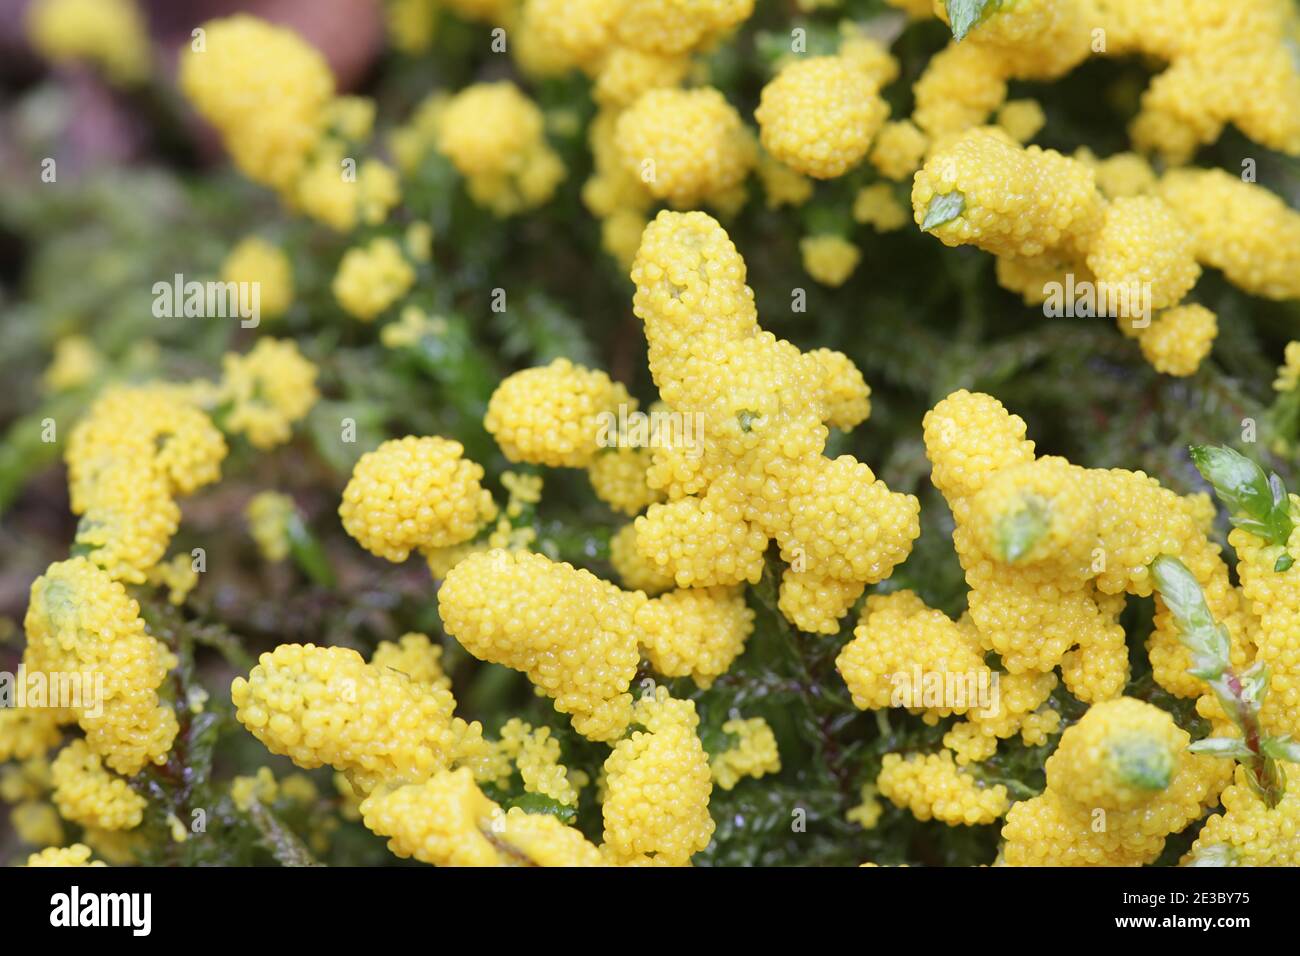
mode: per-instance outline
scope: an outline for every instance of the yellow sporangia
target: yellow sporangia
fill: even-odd
[[[350,248],[342,258],[331,286],[335,298],[345,311],[364,322],[371,322],[405,296],[414,284],[416,277],[415,269],[404,255],[401,246],[391,238],[381,237],[373,240],[367,245]]]
[[[945,750],[935,754],[915,755],[907,757],[894,753],[886,754],[876,784],[880,794],[898,806],[909,810],[921,821],[936,819],[950,826],[991,823],[1006,813],[1009,803],[1006,788],[1000,784],[985,788],[972,776],[958,767],[951,752]]]
[[[146,799],[133,791],[126,779],[111,772],[84,740],[75,740],[62,750],[52,763],[53,800],[63,818],[83,826],[107,830],[130,830],[141,823],[146,805]]]
[[[158,690],[176,660],[165,646],[147,633],[136,601],[129,597],[123,586],[85,557],[77,557],[51,565],[34,584],[24,625],[28,640],[23,662],[30,672],[61,672],[82,677],[81,700],[64,702],[86,734],[86,746],[111,769],[123,775],[135,774],[149,762],[163,763],[179,728],[172,707],[159,699]]]
[[[708,758],[697,736],[698,719],[693,701],[672,699],[663,687],[636,703],[632,717],[638,727],[617,743],[605,763],[606,793],[603,803],[604,825],[604,854],[619,865],[687,865],[692,855],[707,846],[715,829],[708,808],[712,784]]]
[[[116,578],[131,583],[143,583],[149,570],[161,560],[180,523],[176,499],[216,480],[228,448],[221,433],[183,386],[155,385],[113,386],[103,392],[73,429],[65,451],[72,511],[82,516],[77,535],[78,543],[88,548],[90,558]]]
[[[357,652],[348,648],[285,644],[263,655],[248,676],[234,679],[231,692],[238,720],[273,753],[286,756],[305,770],[327,765],[344,773],[354,788],[365,795],[381,784],[420,783],[475,749],[481,738],[481,726],[454,717],[455,700],[449,691],[433,684],[420,683],[391,668],[366,663]]]
[[[1231,774],[1230,762],[1187,752],[1189,735],[1175,724],[1167,712],[1128,697],[1094,704],[1079,722],[1065,731],[1057,751],[1047,762],[1047,788],[1041,795],[1015,804],[1007,814],[1001,861],[1010,866],[1128,866],[1151,863],[1159,856],[1168,835],[1182,830],[1214,802]]]
[[[601,866],[601,853],[576,830],[562,824],[553,816],[528,814],[517,808],[505,811],[482,793],[468,769],[441,771],[425,782],[380,789],[363,800],[359,810],[366,826],[380,836],[389,837],[389,849],[399,857],[445,866]]]
[[[1212,612],[1239,639],[1245,636],[1242,609],[1217,546],[1206,537],[1203,497],[1181,497],[1140,472],[1080,468],[1058,457],[1037,457],[1023,422],[989,396],[962,390],[945,398],[925,417],[924,433],[934,483],[947,499],[955,517],[954,545],[967,576],[969,611],[983,647],[998,652],[1010,673],[1048,672],[1059,665],[1067,689],[1086,702],[1116,697],[1126,683],[1128,663],[1124,632],[1118,621],[1123,594],[1150,595],[1154,585],[1148,566],[1160,554],[1177,555],[1200,582]],[[1171,617],[1157,600],[1156,623],[1148,645],[1156,681],[1176,695],[1200,696],[1200,682],[1185,672],[1192,664]]]
[[[717,90],[709,88],[686,90],[663,88],[646,91],[618,117],[616,135],[625,174],[637,178],[651,195],[678,208],[692,208],[701,204],[724,206],[758,159],[755,146],[738,113]]]
[[[832,461],[822,456],[830,424],[846,429],[858,424],[869,412],[868,389],[851,361],[829,350],[805,353],[759,329],[751,290],[745,284],[744,262],[721,226],[705,214],[662,212],[646,231],[631,275],[637,286],[633,309],[645,324],[651,371],[666,409],[700,423],[705,440],[694,447],[656,447],[646,480],[669,498],[636,520],[637,547],[646,561],[672,574],[680,587],[731,585],[760,579],[767,542],[775,538],[789,567],[782,578],[781,608],[789,619],[804,630],[831,631],[868,583],[882,579],[906,555],[918,531],[916,498],[890,492],[865,465],[846,455]]]
[[[542,112],[510,82],[481,83],[463,89],[444,104],[437,114],[437,147],[465,177],[471,198],[497,215],[510,216],[538,206],[548,201],[566,172],[561,160],[546,142]]]
[[[239,242],[228,254],[221,267],[221,280],[227,282],[257,284],[261,316],[268,319],[280,318],[292,304],[294,296],[293,270],[290,260],[278,246],[256,236],[249,236]]]
[[[710,764],[713,782],[724,790],[731,790],[745,777],[759,778],[767,774],[780,772],[781,767],[779,753],[774,733],[766,721],[761,717],[747,718],[732,718],[722,725],[723,732],[736,738],[737,743],[711,757]]]
[[[87,62],[100,66],[114,83],[124,86],[133,86],[144,81],[150,71],[151,52],[147,25],[135,0],[33,0],[26,12],[27,34],[38,53],[56,63]]]
[[[532,553],[497,550],[470,555],[450,570],[437,596],[444,627],[475,657],[523,671],[541,692],[554,699],[556,709],[571,716],[576,730],[594,740],[616,740],[632,718],[632,697],[628,690],[639,660],[635,617],[647,598],[640,592],[625,592],[585,571]]]
[[[302,173],[323,132],[326,106],[334,95],[334,81],[324,58],[294,32],[247,15],[239,15],[203,24],[202,41],[188,46],[180,57],[179,87],[202,116],[216,127],[236,165],[251,179],[287,194]]]
[[[229,353],[223,357],[223,374],[218,387],[217,402],[230,405],[222,421],[226,429],[235,434],[244,434],[255,449],[268,450],[289,440],[292,426],[304,418],[319,399],[316,383],[318,371],[314,363],[303,356],[294,341],[261,338],[249,353],[243,355]]]
[[[888,106],[878,93],[878,81],[850,57],[840,56],[800,58],[785,67],[763,90],[755,117],[759,123],[763,148],[775,158],[796,171],[820,180],[839,177],[862,161],[888,114]]]

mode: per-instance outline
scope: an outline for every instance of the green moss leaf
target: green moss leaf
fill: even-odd
[[[1023,506],[1000,520],[996,531],[996,545],[1003,560],[1014,563],[1029,553],[1047,532],[1050,525],[1049,505],[1044,499],[1032,495],[1024,502]]]
[[[312,581],[323,587],[335,587],[336,579],[328,557],[320,543],[307,527],[299,513],[295,510],[290,516],[288,524],[288,535],[291,552],[297,564]]]
[[[1231,846],[1227,844],[1216,844],[1204,848],[1197,852],[1185,865],[1193,867],[1226,867],[1232,863],[1234,852]]]
[[[1261,750],[1267,756],[1280,760],[1300,764],[1300,742],[1294,741],[1289,734],[1284,736],[1269,738],[1262,743]]]
[[[300,838],[280,821],[273,812],[258,801],[254,800],[248,809],[248,816],[261,835],[263,844],[282,867],[311,867],[320,865]]]
[[[1226,446],[1192,446],[1189,450],[1193,462],[1202,475],[1214,488],[1217,495],[1227,508],[1233,525],[1254,534],[1272,545],[1286,546],[1292,528],[1286,491],[1277,475],[1268,476],[1257,463]]]
[[[964,209],[964,195],[959,191],[934,196],[928,205],[925,217],[921,225],[922,230],[928,232],[959,217]]]
[[[1188,744],[1188,752],[1242,760],[1251,759],[1253,755],[1241,738],[1208,738]]]
[[[1171,781],[1175,767],[1175,756],[1160,742],[1146,737],[1135,737],[1117,742],[1110,749],[1110,755],[1123,781],[1131,786],[1153,792],[1165,790]]]
[[[573,807],[541,794],[531,793],[525,793],[520,796],[503,800],[501,805],[507,809],[517,807],[531,814],[539,814],[555,816],[562,822],[566,824],[573,824],[576,819],[576,811]]]
[[[1178,625],[1182,643],[1193,652],[1195,664],[1192,674],[1207,680],[1218,678],[1230,665],[1230,643],[1227,633],[1214,619],[1208,608],[1200,584],[1181,561],[1171,556],[1161,555],[1151,566],[1161,598],[1174,616]]]
[[[1001,0],[944,0],[954,39],[959,42],[975,27],[1001,6]]]

